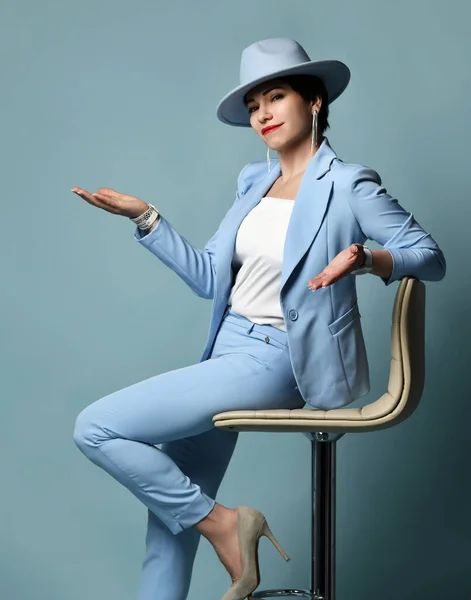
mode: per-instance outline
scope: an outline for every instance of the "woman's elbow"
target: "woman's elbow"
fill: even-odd
[[[427,279],[431,281],[438,281],[442,280],[445,276],[447,267],[446,260],[443,253],[440,249],[434,249],[432,257],[432,263],[430,267],[430,275]]]

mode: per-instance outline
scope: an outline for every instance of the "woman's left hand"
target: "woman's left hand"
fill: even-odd
[[[308,281],[308,288],[313,291],[323,287],[323,288],[334,283],[352,271],[360,267],[365,262],[365,253],[362,245],[358,244],[351,244],[350,246],[339,253],[325,268],[320,274]]]

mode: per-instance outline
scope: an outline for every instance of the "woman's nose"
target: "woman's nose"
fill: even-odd
[[[259,121],[261,124],[273,118],[271,113],[268,109],[259,108],[257,116]]]

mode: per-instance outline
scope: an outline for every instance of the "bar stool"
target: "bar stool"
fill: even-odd
[[[391,356],[388,389],[379,399],[361,408],[344,408],[325,411],[309,409],[223,412],[212,417],[214,425],[224,430],[262,432],[300,432],[306,435],[311,442],[312,464],[312,501],[311,544],[312,548],[311,579],[311,589],[276,589],[254,592],[252,596],[259,599],[290,596],[308,598],[312,600],[335,600],[335,526],[336,498],[335,494],[336,466],[336,441],[346,433],[356,433],[389,428],[408,418],[417,407],[423,391],[425,375],[425,286],[422,281],[406,276],[401,280],[396,293],[392,315],[391,338]]]

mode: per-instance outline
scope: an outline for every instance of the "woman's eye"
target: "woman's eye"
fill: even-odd
[[[271,99],[272,101],[278,98],[283,98],[283,94],[279,93],[274,95],[273,96]],[[250,114],[258,107],[254,107],[254,106],[248,109],[249,114]]]

